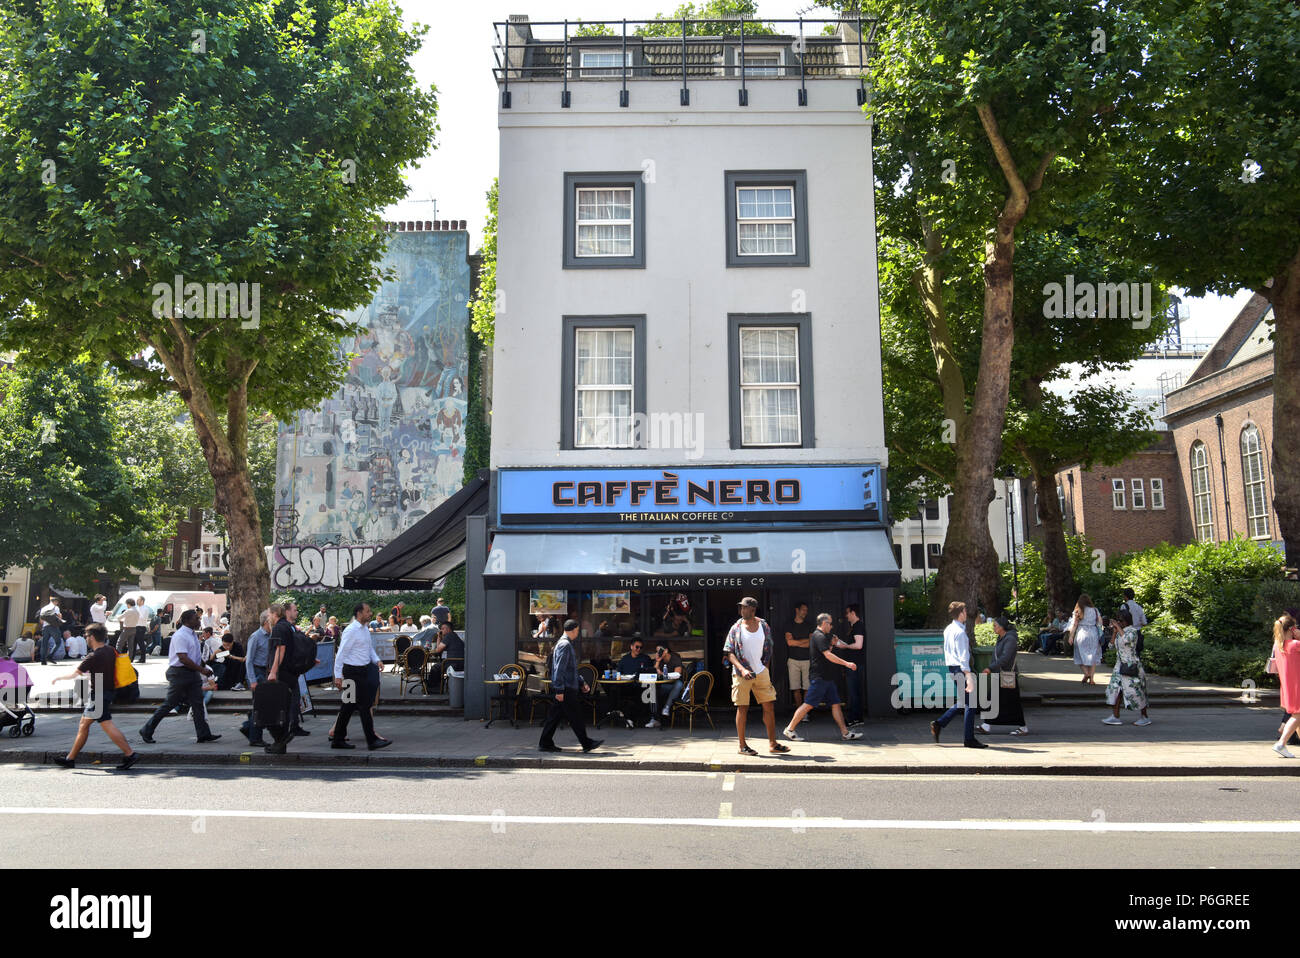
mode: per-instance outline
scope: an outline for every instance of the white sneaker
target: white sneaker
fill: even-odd
[[[991,726],[987,723],[981,723],[979,727],[985,733],[991,733]]]
[[[849,741],[861,739],[863,736],[861,732],[853,731],[848,731],[840,737],[845,741]]]
[[[1295,756],[1286,748],[1285,744],[1277,743],[1272,746],[1272,748],[1281,758],[1292,758]]]
[[[782,734],[785,738],[791,741],[804,741],[804,739],[794,731],[787,727],[783,729]]]
[[[1117,726],[1124,724],[1121,720],[1113,716],[1108,716],[1101,722],[1108,725]]]
[[[660,723],[656,719],[652,718],[645,726],[647,728],[655,728],[660,727]]]
[[[1142,717],[1134,723],[1136,726],[1143,727],[1148,726],[1152,724],[1152,720],[1147,717]]]
[[[1012,731],[1008,734],[1015,736],[1020,736],[1027,735],[1029,731],[1026,725]]]

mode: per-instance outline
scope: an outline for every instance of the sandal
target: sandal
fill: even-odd
[[[739,754],[754,756],[758,754],[756,751],[747,745],[744,745],[739,747]]]
[[[790,748],[784,744],[778,743],[773,743],[770,748],[770,753],[786,753],[790,752]]]

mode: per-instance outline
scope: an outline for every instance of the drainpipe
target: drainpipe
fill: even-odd
[[[1216,414],[1214,420],[1217,428],[1220,451],[1224,506],[1223,510],[1227,526],[1227,538],[1231,539],[1233,535],[1230,505],[1228,498],[1228,483],[1224,434],[1224,422],[1221,414]]]

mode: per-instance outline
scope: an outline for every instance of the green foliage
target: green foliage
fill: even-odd
[[[471,329],[486,348],[491,349],[494,342],[496,313],[498,304],[496,277],[497,257],[497,231],[499,180],[495,179],[486,195],[488,210],[484,231],[483,244],[479,251],[481,262],[477,289],[474,297],[469,303]]]
[[[376,616],[387,617],[393,606],[402,601],[405,613],[412,616],[418,625],[420,616],[428,614],[436,604],[437,595],[442,594],[447,605],[452,611],[452,621],[458,630],[464,628],[464,594],[455,595],[449,588],[439,592],[377,592],[361,590],[307,591],[292,590],[277,592],[271,601],[295,601],[299,607],[300,623],[309,623],[321,605],[325,605],[328,614],[336,617],[341,627],[345,627],[352,617],[352,609],[359,602],[367,602]]]
[[[468,344],[469,360],[468,377],[469,381],[466,426],[466,444],[464,464],[464,481],[467,483],[477,476],[478,472],[490,467],[490,424],[485,408],[485,385],[483,379],[483,345],[476,332],[471,327]]]
[[[1050,598],[1046,582],[1046,569],[1040,549],[1032,542],[1022,544],[1018,565],[1019,601],[1010,606],[1012,616],[1024,628],[1036,628],[1051,616]],[[1079,594],[1088,594],[1094,605],[1102,615],[1109,615],[1122,601],[1122,586],[1114,580],[1112,564],[1110,572],[1096,572],[1093,568],[1097,561],[1086,538],[1081,536],[1066,535],[1067,552]],[[1000,563],[1001,588],[1010,591],[1014,572],[1010,563]],[[1068,618],[1072,611],[1072,607],[1062,610]]]
[[[671,15],[657,14],[656,21],[637,28],[635,35],[649,37],[683,36],[682,19],[704,19],[716,22],[687,24],[686,31],[688,36],[729,36],[740,35],[740,17],[745,19],[744,30],[747,37],[753,35],[774,35],[777,31],[770,26],[756,21],[758,0],[706,0],[700,3],[689,2],[679,5]]]
[[[924,628],[929,606],[925,588],[933,589],[937,574],[932,572],[927,581],[920,577],[903,581],[895,591],[895,627],[899,629],[919,629]]]
[[[1251,619],[1256,627],[1258,634],[1271,636],[1274,621],[1288,609],[1300,609],[1300,581],[1277,579],[1259,583],[1251,613]]]
[[[612,27],[605,23],[584,23],[580,18],[570,34],[571,37],[611,37],[617,35]]]
[[[1135,553],[1113,558],[1110,564],[1111,572],[1121,581],[1121,587],[1133,588],[1136,600],[1146,612],[1149,620],[1154,620],[1165,612],[1161,597],[1162,584],[1169,573],[1172,560],[1184,547],[1164,543]]]
[[[1177,621],[1192,624],[1207,641],[1225,645],[1240,645],[1251,641],[1254,636],[1253,615],[1256,595],[1260,581],[1282,579],[1284,560],[1282,554],[1268,545],[1238,537],[1223,543],[1196,543],[1185,547],[1169,559],[1169,565],[1160,587],[1160,610]]]
[[[1238,685],[1246,680],[1253,680],[1258,687],[1276,686],[1276,677],[1267,675],[1266,668],[1272,642],[1261,638],[1242,648],[1230,648],[1204,641],[1195,628],[1176,624],[1166,617],[1154,621],[1144,629],[1144,665],[1151,672],[1215,684]]]
[[[116,415],[112,380],[100,369],[87,363],[60,368],[0,368],[0,567],[31,567],[34,583],[54,582],[89,593],[100,571],[114,578],[127,578],[130,568],[152,565],[176,511],[157,495],[156,482],[166,463],[142,463],[132,459],[149,438],[128,432]]]

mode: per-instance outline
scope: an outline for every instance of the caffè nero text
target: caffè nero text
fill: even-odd
[[[797,503],[801,501],[800,481],[796,479],[727,479],[699,482],[686,480],[684,494],[677,474],[664,472],[661,480],[560,481],[552,484],[552,503],[557,506],[612,506],[624,504],[620,501],[627,492],[632,508],[641,505],[643,500],[656,506],[751,505],[759,503],[773,505]]]

